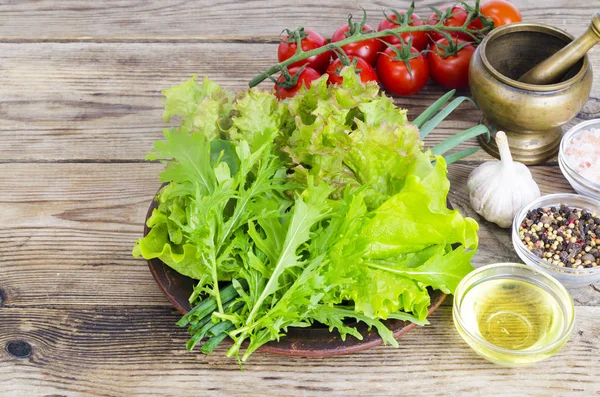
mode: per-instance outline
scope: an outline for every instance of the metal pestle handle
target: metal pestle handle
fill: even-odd
[[[520,82],[539,85],[550,84],[558,82],[563,75],[577,62],[595,45],[600,41],[600,11],[597,11],[592,18],[591,24],[586,32],[550,57],[541,62],[519,78]]]

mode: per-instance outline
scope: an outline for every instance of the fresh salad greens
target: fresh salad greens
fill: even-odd
[[[165,122],[176,116],[181,119],[180,127],[164,130],[165,140],[156,142],[148,160],[167,159],[159,180],[168,183],[157,195],[158,207],[147,221],[151,232],[136,242],[132,255],[159,259],[183,275],[199,280],[190,299],[193,309],[178,322],[192,334],[187,346],[190,350],[207,338],[201,349],[207,354],[228,335],[235,341],[226,354],[246,360],[261,345],[284,336],[289,327],[307,327],[318,321],[341,335],[361,339],[360,333],[343,321],[352,318],[376,328],[384,342],[397,346],[395,338],[381,320],[392,318],[425,324],[430,298],[427,286],[451,294],[461,279],[472,270],[470,260],[477,247],[477,222],[447,208],[446,199],[449,189],[445,159],[424,149],[417,127],[407,121],[406,111],[396,108],[391,99],[380,93],[375,83],[362,84],[353,70],[346,68],[341,86],[328,86],[325,76],[287,102],[279,102],[272,93],[253,88],[234,97],[206,78],[200,85],[195,78],[165,91]]]

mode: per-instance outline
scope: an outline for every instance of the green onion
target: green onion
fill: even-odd
[[[191,338],[187,341],[186,345],[186,349],[189,351],[193,350],[196,345],[202,340],[209,330],[210,329],[216,325],[210,321],[209,320],[200,330],[200,331],[191,336]],[[210,320],[210,317],[208,317],[209,319]]]
[[[446,156],[444,156],[444,158],[447,164],[451,164],[473,154],[479,150],[479,148],[475,147],[471,148],[470,148],[459,151]]]
[[[420,138],[423,139],[442,121],[462,103],[466,100],[472,103],[476,106],[475,102],[471,99],[467,97],[462,96],[456,98],[449,104],[431,119],[424,123],[422,127],[420,127]]]
[[[214,297],[210,297],[201,302],[193,308],[179,320],[176,324],[181,327],[185,327],[191,323],[195,323],[217,309],[217,302]],[[220,295],[222,303],[226,303],[238,296],[238,294],[234,287],[230,284],[221,291]]]
[[[201,347],[201,352],[205,354],[210,354],[220,342],[221,342],[228,336],[227,332],[235,327],[231,322],[222,322],[217,325],[226,324],[226,326],[222,327],[222,332],[208,339],[206,343]]]
[[[423,125],[426,122],[441,108],[446,104],[451,97],[455,94],[456,90],[451,90],[437,100],[431,105],[415,119],[413,120],[412,124],[416,126],[420,129]]]
[[[488,141],[490,134],[488,128],[483,125],[477,125],[477,126],[470,128],[455,135],[445,140],[432,148],[431,149],[432,154],[437,155],[442,155],[448,151],[471,138],[484,134],[486,134]]]

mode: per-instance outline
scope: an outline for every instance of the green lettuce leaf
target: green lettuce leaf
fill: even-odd
[[[330,249],[331,264],[328,269],[328,283],[339,286],[327,295],[336,304],[348,299],[354,302],[356,311],[371,317],[385,318],[400,310],[412,313],[420,320],[425,319],[430,301],[426,286],[441,290],[446,293],[452,293],[461,279],[472,270],[470,260],[477,246],[476,226],[475,222],[446,207],[446,200],[449,188],[444,160],[440,157],[433,166],[427,153],[420,153],[408,168],[404,183],[397,193],[386,200],[363,221],[357,236],[353,236],[352,242],[346,242],[344,255],[333,255],[336,251]],[[461,244],[455,249],[451,248],[451,244]]]
[[[181,126],[191,131],[199,131],[208,139],[215,139],[219,137],[221,132],[229,128],[230,122],[228,118],[231,112],[232,95],[223,90],[214,82],[205,77],[202,84],[198,84],[195,75],[186,82],[163,91],[165,108],[163,115],[164,122],[169,122],[173,116],[181,116]]]
[[[296,127],[290,136],[284,149],[290,156],[294,170],[293,180],[304,185],[310,174],[335,188],[334,197],[338,198],[347,185],[356,188],[366,185],[365,199],[369,208],[376,208],[390,196],[398,192],[402,186],[409,167],[421,151],[422,144],[417,128],[408,123],[406,112],[395,107],[392,100],[377,91],[373,85],[364,85],[351,69],[342,70],[344,83],[338,88],[328,88],[324,78],[313,82],[310,89],[302,91],[291,100],[288,110],[295,119]]]
[[[152,217],[148,219],[148,226],[152,228],[144,238],[137,241],[133,250],[133,256],[136,257],[142,256],[146,259],[152,259],[157,258],[180,273],[189,277],[196,279],[200,279],[205,273],[204,269],[197,266],[197,259],[196,257],[197,247],[191,244],[183,244],[179,245],[172,243],[167,226],[166,217],[155,210]]]
[[[470,261],[476,251],[466,251],[463,245],[451,250],[447,253],[437,253],[426,260],[423,264],[413,267],[406,267],[403,262],[383,261],[372,260],[367,262],[367,266],[371,268],[410,278],[419,282],[424,285],[432,287],[448,294],[454,293],[457,286],[464,276],[473,270]]]
[[[179,183],[190,182],[196,183],[202,194],[208,194],[213,192],[217,184],[217,180],[210,162],[211,158],[210,144],[201,133],[191,133],[186,129],[179,130],[173,129],[164,129],[165,141],[156,141],[154,145],[154,152],[150,153],[145,157],[149,160],[169,159],[167,160],[162,160],[166,166],[164,171],[160,175],[161,182],[177,182]]]
[[[457,210],[451,210],[446,207],[446,200],[449,188],[449,183],[446,177],[447,170],[443,158],[438,156],[434,167],[429,161],[427,154],[423,153],[420,158],[412,167],[400,192],[391,197],[375,210],[373,219],[365,226],[362,237],[370,242],[367,256],[375,258],[383,258],[400,254],[419,251],[433,245],[440,245],[444,247],[455,243],[461,244],[467,248],[476,249],[477,245],[477,223],[472,219],[463,217]]]
[[[249,145],[252,151],[256,151],[262,146],[273,143],[275,139],[281,132],[289,114],[286,106],[278,101],[273,95],[268,92],[255,89],[251,89],[240,96],[233,105],[234,115],[232,118],[232,126],[227,132],[228,138],[233,141],[245,140]]]
[[[343,160],[344,164],[353,172],[360,184],[367,186],[366,199],[369,208],[377,208],[389,197],[400,191],[410,167],[417,156],[421,154],[417,128],[408,124],[402,128],[384,123],[377,126],[357,121],[357,127],[350,136],[352,140],[350,148],[346,153]]]

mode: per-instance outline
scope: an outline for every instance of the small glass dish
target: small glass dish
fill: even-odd
[[[544,271],[548,273],[557,279],[567,288],[579,288],[600,281],[600,266],[589,268],[581,268],[561,267],[548,262],[537,256],[526,247],[519,236],[519,228],[521,224],[530,210],[541,207],[546,208],[554,206],[558,207],[560,204],[564,204],[572,208],[585,209],[593,213],[600,215],[600,201],[585,196],[574,194],[551,194],[539,198],[522,208],[513,220],[512,231],[512,240],[515,251],[525,264]]]
[[[600,129],[600,119],[594,119],[579,123],[567,131],[562,138],[559,149],[558,158],[558,162],[562,173],[577,193],[600,200],[600,184],[598,184],[593,181],[587,179],[578,173],[568,161],[566,155],[566,150],[571,140],[579,135],[582,131],[594,128]]]
[[[481,267],[468,274],[459,284],[454,294],[453,315],[454,323],[460,335],[471,348],[481,356],[496,364],[513,367],[518,367],[532,364],[548,358],[558,352],[568,340],[573,329],[575,318],[573,300],[564,286],[548,274],[523,264],[501,263]]]

